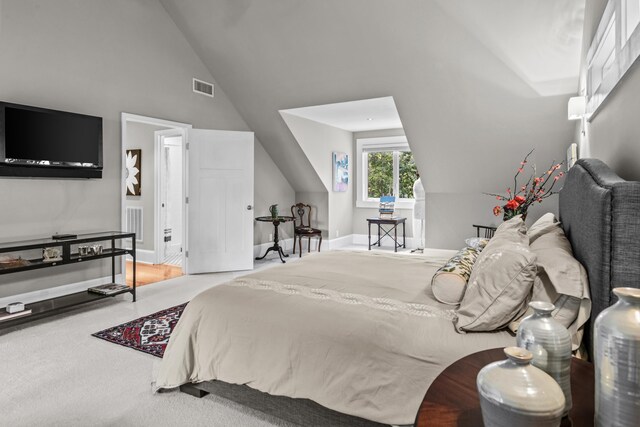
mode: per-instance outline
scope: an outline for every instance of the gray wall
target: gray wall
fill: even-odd
[[[155,211],[155,177],[154,173],[155,167],[155,131],[166,129],[166,128],[135,122],[129,122],[126,127],[127,133],[125,150],[132,149],[141,149],[141,156],[142,160],[141,169],[141,192],[140,196],[126,196],[126,206],[143,208],[143,242],[137,244],[136,248],[140,249],[154,251]],[[126,193],[126,187],[121,190]]]
[[[573,140],[574,123],[567,121],[567,101],[577,88],[577,70],[568,69],[564,75],[551,76],[532,67],[521,70],[519,62],[501,53],[504,41],[516,56],[540,53],[538,64],[575,54],[574,40],[580,37],[579,1],[465,2],[410,0],[398,2],[375,0],[279,2],[208,0],[195,1],[161,0],[216,76],[254,131],[262,138],[266,148],[297,191],[322,191],[315,172],[308,173],[308,161],[282,121],[277,121],[278,110],[387,96],[393,96],[418,165],[422,172],[431,212],[427,219],[427,246],[456,247],[474,223],[495,220],[490,213],[494,201],[481,193],[505,190],[525,153],[536,147],[535,161],[540,168],[565,157],[566,148]],[[519,26],[523,12],[532,9],[545,12],[524,28],[543,31],[551,41],[535,40]],[[566,79],[576,84],[551,97],[538,91],[532,81],[552,86]],[[474,29],[474,16],[469,16],[470,2],[480,11],[485,29],[502,28],[491,36]],[[548,200],[541,206],[553,211],[557,200]],[[555,13],[558,2],[573,13]],[[551,45],[567,48],[537,50]],[[444,216],[448,225],[437,222]],[[440,7],[454,2],[453,7]]]
[[[50,235],[56,232],[80,232],[120,228],[121,162],[120,113],[126,112],[190,123],[199,128],[250,130],[220,87],[216,86],[214,99],[194,94],[191,89],[192,77],[216,83],[213,77],[159,3],[154,0],[58,0],[54,1],[4,0],[0,3],[0,100],[100,116],[104,119],[104,171],[102,180],[0,179],[0,199],[4,205],[0,212],[0,239],[7,241]],[[81,268],[64,267],[4,276],[0,280],[0,297],[106,276],[108,272],[105,263],[96,262]],[[293,191],[258,141],[256,147],[256,203],[278,199],[289,204],[294,198]],[[267,210],[264,206],[256,204],[256,212]],[[256,234],[256,243],[264,238]]]
[[[323,184],[327,192],[328,208],[320,208],[320,213],[327,214],[326,218],[319,214],[318,219],[320,224],[327,224],[322,229],[327,231],[327,237],[331,239],[352,234],[353,214],[354,207],[353,198],[354,191],[353,158],[353,133],[285,112],[280,113]],[[346,192],[333,192],[333,174],[332,155],[334,151],[347,153],[350,160],[349,171],[351,181]],[[297,192],[298,201],[306,202],[298,198]]]
[[[591,157],[600,159],[606,163],[624,179],[640,181],[640,122],[638,118],[640,111],[640,64],[637,59],[635,64],[629,69],[618,85],[608,96],[604,101],[596,115],[592,116],[585,129],[585,135],[581,135],[579,121],[577,127],[576,136],[580,149],[580,157]],[[583,52],[582,82],[586,73],[585,57],[607,2],[606,0],[593,0],[587,2],[585,13],[585,26]]]

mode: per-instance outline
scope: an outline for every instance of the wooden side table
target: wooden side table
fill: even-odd
[[[502,348],[498,348],[474,353],[455,362],[444,370],[431,385],[424,398],[417,415],[415,423],[416,427],[438,426],[477,427],[483,425],[479,399],[476,384],[476,377],[481,368],[492,362],[506,359]],[[568,417],[563,418],[561,426],[593,426],[594,418],[594,370],[592,364],[576,358],[572,358],[571,369],[571,384],[573,405]]]
[[[280,216],[276,217],[266,216],[254,218],[256,221],[263,222],[271,222],[274,227],[274,244],[270,247],[267,250],[263,256],[254,258],[257,260],[261,260],[265,258],[270,251],[276,252],[279,256],[282,262],[282,263],[286,263],[283,257],[288,257],[289,255],[284,253],[282,248],[279,244],[279,233],[278,228],[280,224],[285,222],[294,221],[295,218],[291,216]]]
[[[387,236],[393,240],[394,244],[394,251],[396,252],[399,247],[406,248],[406,239],[405,226],[406,218],[402,217],[384,218],[374,217],[372,218],[367,218],[368,226],[368,234],[369,250],[371,250],[371,245],[381,247],[381,239]],[[378,228],[378,236],[377,241],[372,244],[371,241],[371,224],[377,224]],[[402,244],[398,243],[397,228],[402,223]],[[381,225],[389,225],[392,227],[386,230]],[[394,232],[394,236],[391,236],[390,232]]]

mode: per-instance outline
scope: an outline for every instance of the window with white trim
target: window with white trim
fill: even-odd
[[[357,178],[357,207],[378,207],[380,197],[384,195],[391,195],[396,196],[395,208],[413,208],[413,185],[417,177],[417,168],[406,138],[402,136],[399,137],[365,138],[356,140],[356,153],[358,173]]]
[[[640,55],[640,0],[610,0],[607,4],[595,33],[587,54],[587,72],[586,87],[582,88],[587,98],[587,112],[590,116],[597,112],[602,103]]]

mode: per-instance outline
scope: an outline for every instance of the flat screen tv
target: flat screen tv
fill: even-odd
[[[0,176],[74,178],[101,178],[103,162],[102,149],[102,118],[29,106],[0,102]]]

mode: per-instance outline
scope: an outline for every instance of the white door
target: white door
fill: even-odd
[[[191,274],[222,271],[244,270],[253,268],[253,215],[254,161],[254,134],[250,132],[220,131],[214,130],[189,129],[187,141],[188,174],[187,191],[187,245],[186,273]]]

